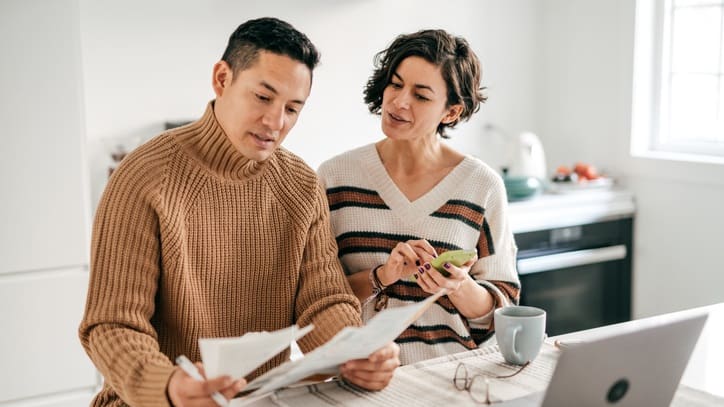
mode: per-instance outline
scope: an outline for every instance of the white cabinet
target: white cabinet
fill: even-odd
[[[82,269],[71,269],[46,272],[19,273],[3,277],[0,281],[0,309],[4,310],[0,315],[0,325],[4,333],[0,338],[0,349],[4,368],[0,370],[0,402],[80,390],[92,391],[96,387],[97,373],[79,343],[77,332],[85,301],[88,272]]]
[[[77,332],[85,301],[88,276],[88,224],[87,173],[83,150],[85,134],[80,45],[80,23],[78,0],[1,0],[0,5],[0,145],[0,367],[0,407],[87,405],[98,384],[98,375],[80,345]]]

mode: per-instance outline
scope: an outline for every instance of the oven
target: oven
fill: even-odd
[[[633,216],[602,221],[516,233],[515,237],[518,248],[517,265],[522,287],[520,304],[539,307],[547,311],[547,334],[551,336],[626,321],[631,319]]]

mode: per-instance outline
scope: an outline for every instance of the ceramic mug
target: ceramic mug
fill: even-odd
[[[496,309],[494,315],[495,333],[499,348],[505,360],[510,364],[522,365],[535,359],[539,352],[545,337],[545,330],[546,312],[539,308],[527,306],[509,306]]]

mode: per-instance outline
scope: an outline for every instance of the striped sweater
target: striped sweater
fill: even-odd
[[[321,165],[318,172],[327,192],[330,207],[332,228],[338,242],[340,259],[348,275],[374,267],[385,262],[389,254],[398,242],[413,239],[427,239],[439,254],[448,250],[477,248],[479,259],[471,269],[471,274],[477,282],[490,291],[498,306],[518,301],[520,285],[515,266],[517,249],[507,219],[507,201],[502,180],[492,169],[477,159],[467,156],[441,181],[423,196],[411,203],[394,183],[384,168],[373,143],[332,158]],[[464,318],[459,312],[445,295],[395,340],[401,346],[401,360],[403,364],[475,348],[492,335],[492,312],[475,319]],[[428,296],[416,283],[400,280],[386,289],[387,307],[397,307],[423,300]],[[369,299],[363,306],[363,319],[368,320],[374,316],[377,299]]]

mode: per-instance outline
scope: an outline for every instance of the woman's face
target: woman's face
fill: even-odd
[[[381,113],[383,131],[388,138],[399,140],[412,140],[418,138],[431,136],[436,133],[438,125],[442,122],[448,123],[454,120],[462,108],[458,105],[447,108],[447,87],[440,70],[437,66],[420,57],[410,55],[399,64],[383,94]]]

